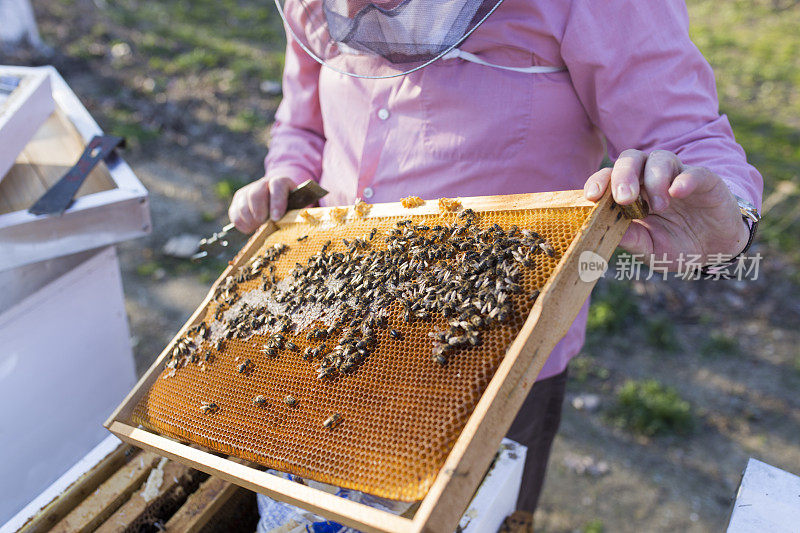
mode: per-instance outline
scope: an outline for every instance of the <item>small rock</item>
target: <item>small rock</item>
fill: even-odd
[[[569,453],[565,457],[562,462],[568,469],[580,475],[589,475],[593,477],[598,477],[606,474],[610,472],[610,468],[607,462],[603,461],[597,461],[593,458],[589,456],[583,456]]]
[[[595,411],[600,406],[600,397],[595,394],[582,393],[574,397],[571,401],[573,407],[578,410],[585,410],[589,412]]]
[[[278,96],[282,94],[282,87],[281,83],[273,80],[263,80],[260,85],[260,90],[264,93],[269,96]]]
[[[116,59],[122,58],[127,56],[131,54],[131,48],[129,44],[122,42],[113,45],[110,50],[111,56]]]
[[[201,239],[200,236],[192,234],[182,234],[177,236],[170,238],[164,246],[162,251],[165,255],[183,259],[189,258],[197,252],[198,248],[198,244]]]
[[[141,84],[141,88],[146,92],[148,93],[152,93],[155,89],[156,84],[154,79],[148,77],[143,80]]]

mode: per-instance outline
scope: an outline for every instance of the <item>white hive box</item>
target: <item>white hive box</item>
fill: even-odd
[[[800,477],[750,457],[744,473],[733,506],[727,533],[767,532],[772,533],[795,533],[800,530]]]
[[[15,164],[0,183],[0,260],[0,272],[24,265],[99,247],[141,236],[149,232],[150,224],[147,192],[124,161],[118,156],[107,164],[100,164],[91,172],[77,194],[74,204],[61,216],[37,216],[26,212],[46,190],[55,183],[76,163],[88,141],[95,135],[103,134],[100,128],[57,72],[51,66],[38,69],[49,74],[56,108],[17,157]]]
[[[136,381],[118,264],[114,247],[106,247],[0,315],[0,421],[0,454],[4,459],[0,463],[0,522],[4,522],[66,471],[80,458],[107,436],[102,424],[110,409]]]
[[[95,167],[79,190],[73,205],[61,216],[33,216],[26,210],[74,165],[90,139],[102,131],[56,71],[47,67],[34,70],[45,74],[50,83],[55,107],[16,157],[15,163],[0,183],[0,344],[0,480],[0,524],[6,521],[66,471],[107,435],[101,422],[136,381],[115,243],[147,234],[150,227],[147,192],[121,157]]]

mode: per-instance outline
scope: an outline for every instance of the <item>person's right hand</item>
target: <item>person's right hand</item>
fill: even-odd
[[[268,179],[264,177],[241,188],[235,193],[228,211],[229,217],[239,231],[248,234],[253,232],[271,216],[272,220],[276,221],[280,219],[286,211],[288,193],[296,186],[290,178],[282,177]]]

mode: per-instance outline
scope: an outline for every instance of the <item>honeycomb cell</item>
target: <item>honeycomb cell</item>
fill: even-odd
[[[281,322],[260,325],[242,336],[223,339],[223,321],[263,305],[275,310],[274,303],[263,301],[266,288],[288,284],[291,271],[325,248],[328,254],[344,254],[362,238],[365,252],[387,250],[387,235],[402,220],[411,220],[413,225],[432,227],[459,223],[458,214],[418,215],[350,220],[335,227],[301,222],[289,225],[269,236],[244,269],[253,268],[262,274],[231,284],[229,293],[223,292],[207,307],[203,323],[208,333],[197,330],[186,337],[195,344],[186,353],[211,354],[207,362],[202,354],[195,364],[184,357],[172,368],[166,368],[133,411],[132,421],[161,434],[307,478],[394,499],[412,501],[423,498],[534,304],[527,296],[544,285],[592,210],[588,207],[479,212],[475,224],[482,232],[496,224],[507,232],[514,226],[536,232],[553,246],[553,258],[542,252],[531,257],[531,266],[520,268],[520,292],[510,296],[512,312],[505,323],[482,329],[479,345],[456,348],[443,367],[433,361],[433,344],[429,333],[446,330],[449,320],[439,313],[407,323],[398,301],[385,305],[386,323],[377,330],[375,348],[349,372],[318,380],[319,359],[305,360],[305,351],[336,339],[311,341],[308,336],[313,329],[327,328],[336,323],[336,311],[324,305],[311,306],[289,319],[294,326],[281,332]],[[279,332],[284,340],[274,357],[265,352],[265,348]],[[219,405],[217,412],[204,413],[200,408],[207,401]],[[324,421],[336,413],[342,416],[334,427],[325,427]],[[389,336],[390,328],[402,333],[402,341]],[[283,402],[287,395],[296,398],[296,404],[290,407]],[[248,372],[239,373],[239,365],[249,359]],[[256,396],[265,398],[263,406],[252,405]]]

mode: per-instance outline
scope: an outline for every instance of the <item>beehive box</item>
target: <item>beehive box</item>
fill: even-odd
[[[368,531],[452,531],[551,349],[566,331],[593,286],[578,277],[578,255],[588,249],[608,259],[630,222],[608,196],[595,205],[584,200],[581,191],[460,199],[460,208],[452,213],[433,201],[410,209],[398,204],[375,205],[362,217],[349,208],[341,222],[338,207],[288,213],[279,223],[262,226],[216,283],[206,300],[106,424],[119,437],[248,487]],[[189,442],[305,477],[390,498],[421,501],[413,518],[402,518],[289,482],[180,443]]]
[[[23,129],[15,132],[15,142],[22,140],[24,148],[12,150],[14,164],[0,184],[0,346],[0,419],[2,423],[0,452],[0,523],[65,471],[79,457],[106,435],[101,424],[122,393],[129,390],[136,380],[117,256],[112,244],[148,233],[149,223],[147,192],[120,156],[96,166],[78,191],[76,202],[61,216],[35,216],[26,210],[76,163],[90,138],[103,132],[53,67],[18,70],[39,73],[52,106],[30,139],[25,139],[28,127],[37,125],[30,115]],[[0,152],[9,149],[0,134]]]
[[[0,525],[2,531],[25,533],[52,533],[132,531],[221,532],[253,532],[259,518],[253,493],[218,478],[211,478],[199,471],[130,446],[110,435],[64,475],[8,522]]]
[[[39,216],[29,213],[28,209],[77,162],[89,139],[103,132],[57,71],[50,66],[35,69],[49,81],[55,106],[28,142],[14,151],[13,164],[0,183],[0,271],[6,271],[46,260],[100,247],[145,235],[151,231],[147,192],[124,160],[114,154],[92,170],[77,192],[74,203],[60,216]],[[6,148],[0,144],[0,152]]]

